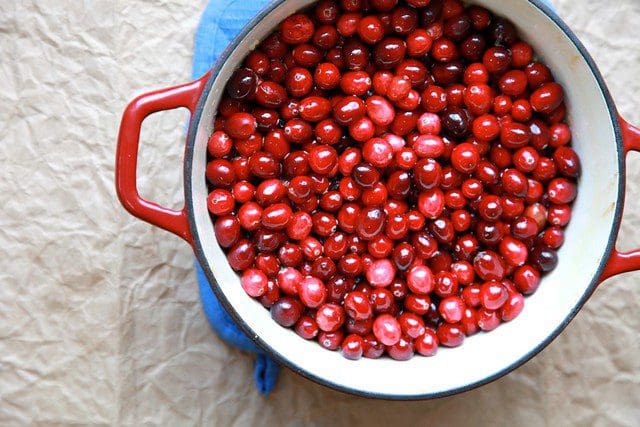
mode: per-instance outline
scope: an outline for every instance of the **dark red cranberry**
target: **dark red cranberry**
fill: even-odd
[[[270,310],[272,319],[273,319],[282,326],[287,327],[293,326],[299,319],[302,314],[302,305],[298,300],[291,297],[284,296],[273,304]]]
[[[454,138],[460,139],[466,137],[470,131],[471,119],[468,112],[465,109],[457,107],[447,107],[441,114],[441,121],[443,129],[449,135]]]

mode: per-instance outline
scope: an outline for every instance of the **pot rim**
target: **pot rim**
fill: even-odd
[[[521,358],[506,366],[494,374],[477,381],[445,391],[413,395],[389,395],[356,389],[333,382],[304,370],[284,357],[274,348],[257,335],[239,315],[221,290],[215,277],[208,264],[197,229],[195,221],[192,185],[191,179],[195,146],[196,131],[213,84],[223,65],[239,44],[258,23],[287,0],[274,0],[245,25],[225,49],[210,70],[210,75],[203,89],[190,122],[184,162],[184,182],[185,204],[189,226],[193,239],[192,246],[197,259],[205,274],[214,293],[226,311],[249,338],[256,343],[258,347],[294,372],[314,382],[338,391],[362,397],[404,401],[425,400],[449,396],[469,391],[499,379],[527,362],[545,348],[563,331],[594,292],[600,282],[600,278],[614,249],[621,221],[625,195],[625,157],[617,109],[607,86],[595,62],[585,47],[562,19],[548,6],[539,0],[526,0],[538,9],[562,30],[584,59],[596,80],[605,101],[614,130],[619,173],[618,178],[618,192],[613,221],[606,247],[596,273],[580,298],[558,327],[535,347]]]

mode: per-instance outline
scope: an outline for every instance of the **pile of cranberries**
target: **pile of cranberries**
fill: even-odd
[[[537,60],[530,45],[518,39],[514,25],[479,6],[465,7],[457,0],[321,0],[307,11],[290,16],[249,55],[228,81],[208,145],[210,157],[205,173],[211,188],[208,201],[218,242],[227,252],[230,266],[241,274],[241,287],[268,308],[275,322],[351,359],[380,357],[385,353],[397,360],[434,355],[439,346],[458,347],[468,335],[492,329],[522,313],[525,295],[536,292],[541,276],[557,265],[556,249],[563,244],[581,161],[570,146],[571,132],[565,121],[564,89],[554,81],[549,68]]]

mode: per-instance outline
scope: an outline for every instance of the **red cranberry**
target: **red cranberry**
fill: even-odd
[[[316,321],[321,330],[327,332],[335,332],[344,323],[345,317],[344,310],[341,306],[331,303],[325,303],[319,307],[316,313]]]
[[[397,320],[392,316],[388,314],[381,314],[374,320],[373,329],[373,333],[378,341],[386,346],[390,346],[399,343],[401,336],[401,327]]]
[[[386,99],[378,95],[374,95],[366,99],[366,109],[368,117],[377,125],[382,126],[386,126],[391,124],[395,117],[395,110],[391,103]]]
[[[228,248],[237,243],[240,237],[241,229],[240,224],[237,218],[230,215],[226,215],[217,219],[214,225],[214,230],[218,243],[224,248]]]
[[[577,189],[575,183],[565,178],[555,178],[548,183],[547,188],[547,193],[550,202],[557,204],[567,204],[572,202],[575,198],[577,194]]]
[[[442,127],[447,134],[454,138],[460,139],[466,137],[470,131],[471,123],[471,118],[467,110],[457,107],[447,107],[442,112],[441,119]]]
[[[390,285],[395,275],[395,268],[392,262],[387,259],[380,259],[373,262],[369,267],[366,272],[367,281],[372,285],[378,287],[385,287]]]
[[[530,101],[534,111],[542,113],[548,113],[557,108],[564,99],[564,95],[562,87],[558,83],[552,82],[543,84],[531,94]]]
[[[380,208],[374,207],[368,207],[360,211],[356,226],[357,235],[364,239],[368,240],[379,234],[384,229],[385,213]]]
[[[510,321],[517,317],[521,313],[524,308],[525,301],[523,295],[517,292],[513,292],[515,293],[510,293],[508,298],[505,304],[501,307],[500,312],[500,318],[504,321]]]
[[[404,41],[398,38],[392,37],[388,37],[376,44],[373,54],[375,65],[382,69],[390,69],[399,64],[404,57],[406,50],[406,45]]]
[[[276,301],[272,306],[270,310],[271,316],[279,325],[286,327],[291,327],[297,322],[302,314],[302,304],[296,299],[285,296]]]
[[[302,281],[302,274],[297,270],[291,267],[286,267],[278,273],[277,277],[277,281],[280,288],[283,292],[289,295],[297,295],[298,291],[297,285]]]
[[[399,341],[396,344],[388,346],[386,348],[388,355],[395,360],[403,361],[408,360],[414,355],[414,350],[413,341],[407,337],[401,336]]]
[[[533,264],[535,266],[542,272],[548,272],[553,270],[556,266],[558,261],[556,251],[543,245],[538,245],[533,248],[530,254],[530,257]]]
[[[326,299],[326,289],[323,283],[315,277],[307,276],[300,281],[297,288],[300,299],[304,305],[310,308],[315,308],[323,304]]]
[[[439,307],[439,311],[443,319],[447,322],[452,323],[456,323],[462,320],[465,308],[465,304],[461,298],[457,296],[452,296],[443,299],[440,303]]]
[[[300,44],[309,41],[313,35],[314,29],[313,21],[305,14],[299,13],[300,14],[295,14],[288,17],[283,21],[280,27],[280,32],[283,42],[290,44]]]
[[[419,337],[415,339],[414,344],[417,352],[424,356],[433,356],[437,353],[439,342],[438,338],[434,332],[429,329],[425,329],[424,334]]]
[[[312,317],[306,316],[302,316],[295,325],[295,329],[296,333],[305,339],[309,340],[314,338],[318,335],[319,329],[316,322]]]
[[[361,292],[355,291],[347,294],[344,300],[344,307],[348,316],[356,320],[365,320],[371,318],[373,311],[371,304],[367,296]]]
[[[484,331],[489,331],[495,329],[499,325],[501,320],[497,312],[495,311],[484,308],[480,308],[477,314],[479,328]]]
[[[350,334],[342,341],[341,346],[341,353],[346,359],[356,360],[361,358],[363,354],[364,348],[364,342],[363,338],[359,335],[354,334]]]
[[[367,358],[375,359],[381,357],[384,352],[384,346],[377,339],[372,333],[366,335],[363,339],[363,356]]]
[[[508,294],[506,288],[501,284],[497,281],[492,280],[484,283],[481,287],[480,291],[480,295],[483,307],[489,310],[496,310],[503,306],[508,298]]]
[[[513,280],[517,289],[521,292],[525,294],[530,294],[534,292],[537,288],[539,284],[540,280],[540,273],[531,266],[529,265],[525,265],[516,269],[513,274]]]
[[[505,266],[502,257],[493,251],[487,250],[478,253],[473,262],[476,273],[484,280],[502,280],[505,275]]]
[[[333,117],[339,124],[344,126],[352,123],[363,117],[365,113],[365,104],[360,98],[353,96],[346,96],[338,101],[333,107]]]
[[[459,325],[447,323],[443,323],[442,325],[438,326],[437,331],[437,337],[441,345],[448,347],[456,347],[462,344],[464,340],[464,333]]]
[[[364,144],[362,151],[363,159],[376,167],[383,168],[389,165],[393,158],[393,152],[392,148],[388,142],[381,138],[372,138]]]
[[[337,350],[340,346],[343,341],[344,333],[340,330],[332,332],[328,332],[322,331],[318,334],[318,343],[324,348],[330,350]]]
[[[435,279],[431,269],[425,266],[416,266],[411,269],[407,275],[407,285],[413,293],[425,295],[433,291]]]

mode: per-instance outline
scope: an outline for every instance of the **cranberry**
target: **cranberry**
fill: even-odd
[[[489,331],[495,329],[500,323],[500,318],[498,312],[484,308],[480,308],[477,314],[478,325],[481,330],[485,331]]]
[[[396,273],[393,263],[387,259],[380,259],[373,262],[369,267],[366,272],[367,281],[372,285],[378,287],[385,287],[390,285]]]
[[[380,208],[374,207],[370,207],[361,210],[358,216],[356,227],[357,235],[364,239],[368,240],[379,234],[383,229],[386,215]]]
[[[548,210],[547,221],[552,225],[559,226],[563,226],[567,225],[571,217],[571,207],[568,205],[551,205]]]
[[[567,204],[573,201],[577,194],[577,189],[575,183],[565,178],[555,178],[548,183],[547,188],[547,193],[550,202],[557,204]]]
[[[383,168],[389,165],[393,158],[393,152],[392,148],[388,142],[381,138],[372,138],[363,145],[362,152],[364,160],[376,167]]]
[[[310,18],[306,14],[298,13],[300,14],[295,14],[288,17],[283,21],[280,27],[280,32],[283,42],[290,44],[300,44],[309,41],[313,35],[314,31],[314,25]]]
[[[295,325],[295,329],[296,333],[305,339],[309,340],[315,338],[318,334],[319,330],[318,326],[316,322],[312,317],[306,316],[301,316]]]
[[[527,264],[523,266],[516,269],[513,274],[513,280],[517,289],[521,292],[525,294],[530,294],[534,292],[537,288],[539,284],[540,280],[540,273],[531,266]]]
[[[258,85],[255,97],[256,102],[260,105],[267,108],[277,108],[283,105],[286,100],[286,91],[280,84],[269,81],[264,81]]]
[[[419,187],[423,190],[429,190],[439,185],[442,181],[443,175],[442,168],[438,162],[432,159],[423,159],[416,164],[413,170],[414,180]]]
[[[341,125],[348,125],[358,120],[364,116],[365,112],[365,104],[360,98],[353,96],[345,96],[333,106],[333,118]]]
[[[482,60],[483,64],[490,73],[499,75],[504,73],[508,68],[511,62],[510,53],[506,48],[498,46],[487,49],[485,52]]]
[[[502,280],[505,275],[505,266],[502,257],[493,251],[487,250],[478,253],[473,262],[474,269],[479,276],[484,280]]]
[[[324,348],[330,350],[337,350],[340,346],[343,341],[344,333],[340,330],[332,332],[328,332],[322,331],[318,334],[318,343]]]
[[[508,298],[508,292],[504,286],[495,280],[484,282],[480,289],[480,294],[482,306],[489,310],[496,310],[503,306]]]
[[[341,346],[341,353],[346,359],[356,360],[361,358],[363,354],[364,348],[364,342],[363,338],[359,335],[354,334],[350,334],[342,341]]]
[[[361,292],[355,291],[347,294],[344,299],[344,307],[348,316],[356,320],[365,320],[371,318],[373,311],[372,306],[367,296]]]
[[[410,311],[418,315],[423,316],[427,314],[430,310],[431,300],[428,295],[418,295],[411,293],[404,298],[404,305],[405,309]]]
[[[384,352],[384,347],[377,339],[372,333],[366,335],[363,339],[363,356],[367,358],[375,359],[381,357]]]
[[[556,252],[552,249],[544,246],[545,245],[538,245],[532,249],[530,256],[532,262],[540,271],[544,272],[548,272],[552,270],[556,267],[558,261]]]
[[[378,341],[386,346],[390,346],[399,343],[401,336],[401,327],[398,321],[392,316],[388,314],[381,314],[374,320],[373,329],[373,333]]]
[[[480,159],[480,156],[475,146],[469,143],[463,143],[455,146],[451,155],[451,165],[457,170],[463,173],[469,173],[475,170]]]
[[[277,300],[272,306],[270,310],[271,316],[279,325],[286,327],[290,327],[296,324],[296,323],[300,318],[302,314],[302,305],[298,300],[291,297],[284,296]]]
[[[207,206],[209,210],[212,214],[220,216],[230,214],[233,210],[235,205],[235,201],[233,195],[229,191],[222,189],[214,189],[209,195],[207,201]]]
[[[433,291],[435,279],[431,269],[425,266],[416,266],[410,269],[407,275],[407,285],[413,293],[425,295]]]
[[[224,248],[228,248],[237,243],[240,237],[241,229],[240,224],[237,218],[230,215],[226,215],[218,218],[215,222],[214,229],[217,241]]]
[[[386,126],[392,123],[395,117],[395,111],[391,103],[381,96],[373,95],[366,100],[366,109],[368,117],[377,125],[382,126]]]
[[[441,345],[448,347],[456,347],[462,344],[464,340],[464,333],[461,328],[458,324],[443,323],[442,325],[438,326],[437,331],[437,337]]]
[[[261,296],[265,294],[267,290],[268,282],[267,276],[261,271],[257,269],[247,269],[243,274],[241,280],[241,285],[247,294],[253,297],[257,297]]]
[[[408,35],[406,39],[407,51],[407,55],[413,57],[420,57],[426,54],[431,48],[433,41],[431,37],[428,32],[423,29],[418,28],[420,29],[416,29]]]
[[[257,83],[257,75],[251,68],[240,68],[233,73],[226,86],[226,92],[232,99],[242,100],[246,99],[255,94]]]
[[[447,322],[452,323],[456,323],[462,320],[465,308],[465,304],[461,298],[457,296],[452,296],[443,299],[440,303],[439,307],[439,311],[443,319]]]
[[[441,120],[444,131],[452,137],[460,139],[466,137],[470,131],[471,123],[471,118],[468,112],[464,109],[457,107],[446,107],[442,113]]]
[[[521,313],[524,308],[525,301],[523,295],[518,292],[509,293],[508,298],[504,305],[500,308],[500,318],[504,321],[510,321],[517,317]]]
[[[403,361],[408,360],[412,357],[414,353],[414,349],[413,342],[409,337],[401,336],[399,341],[396,344],[388,346],[386,348],[388,355],[395,360]]]
[[[433,356],[437,353],[439,341],[436,335],[433,331],[429,329],[425,329],[424,334],[414,340],[414,345],[417,352],[424,356]]]
[[[335,332],[344,323],[345,317],[344,310],[341,306],[331,303],[325,303],[319,307],[316,313],[316,321],[321,330],[327,332]]]
[[[549,113],[558,107],[559,107],[564,98],[563,88],[558,83],[552,82],[543,84],[531,94],[530,100],[533,110],[540,113]]]

